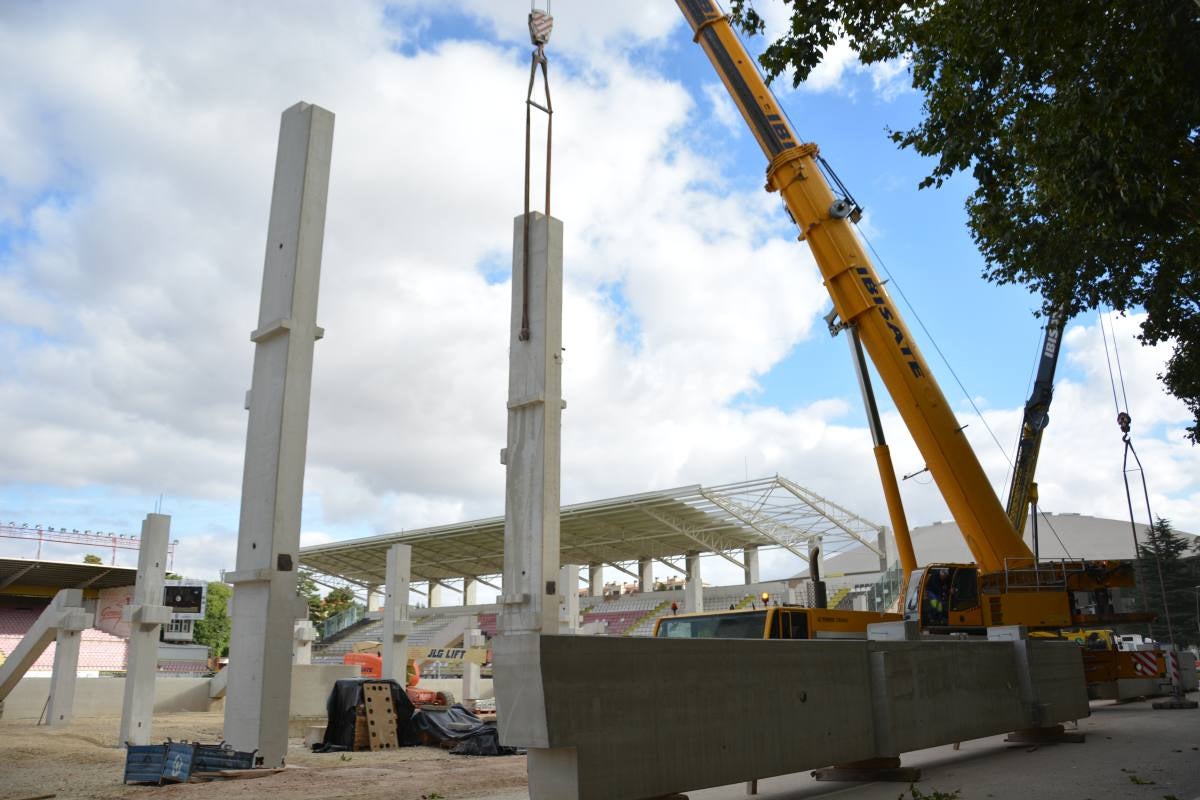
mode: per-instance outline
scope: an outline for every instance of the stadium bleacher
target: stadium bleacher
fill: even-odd
[[[126,640],[89,627],[82,632],[78,668],[80,672],[103,672],[124,671],[127,663]],[[15,649],[46,607],[44,601],[36,605],[30,602],[18,606],[10,605],[0,608],[0,651],[6,656]],[[52,669],[55,650],[53,641],[29,670],[30,674],[49,673]]]

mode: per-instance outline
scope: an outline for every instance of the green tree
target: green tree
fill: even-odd
[[[1173,631],[1175,643],[1181,646],[1200,641],[1197,631],[1196,602],[1196,587],[1200,582],[1200,539],[1182,536],[1174,531],[1169,521],[1159,517],[1138,547],[1141,587],[1146,596],[1150,612],[1158,614],[1158,618],[1151,626],[1152,635],[1158,642],[1170,641],[1170,632]],[[1167,602],[1164,607],[1162,588],[1165,588]],[[1171,624],[1169,631],[1167,615],[1168,610]]]
[[[330,591],[326,596],[322,606],[323,620],[345,611],[356,604],[356,599],[352,592],[345,588],[337,588]]]
[[[98,565],[103,564],[103,559],[98,555],[89,553],[84,555],[82,561],[86,564]]]
[[[207,587],[206,608],[205,619],[194,622],[193,637],[196,643],[208,646],[211,657],[228,656],[231,630],[231,621],[228,614],[228,608],[232,590],[229,585],[218,582],[208,582]]]
[[[800,83],[835,42],[845,36],[866,64],[899,59],[907,61],[913,87],[924,95],[923,118],[913,129],[891,133],[894,142],[937,160],[921,186],[939,185],[957,172],[970,170],[977,187],[967,202],[970,232],[986,260],[985,277],[999,283],[1021,283],[1042,296],[1045,312],[1061,307],[1071,314],[1103,306],[1148,312],[1140,334],[1143,344],[1171,342],[1175,349],[1161,378],[1170,392],[1185,402],[1195,419],[1187,437],[1200,443],[1200,94],[1200,4],[1181,0],[1019,0],[1001,3],[973,0],[784,0],[791,5],[791,27],[759,57],[770,79],[794,69],[793,80]],[[731,0],[734,21],[744,30],[760,34],[765,27],[751,0]]]
[[[316,622],[324,619],[323,608],[323,602],[317,584],[308,572],[300,572],[298,576],[297,592],[306,602],[308,609],[308,616],[311,621]]]

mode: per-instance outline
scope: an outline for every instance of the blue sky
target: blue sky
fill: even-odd
[[[303,527],[307,544],[501,514],[504,476],[495,456],[503,442],[511,220],[520,210],[527,46],[521,2],[353,2],[230,6],[226,15],[201,4],[77,3],[71,13],[32,4],[0,9],[0,68],[26,77],[0,87],[7,115],[0,125],[0,417],[7,421],[9,448],[0,475],[1,520],[133,533],[161,495],[180,545],[179,567],[200,577],[233,566],[245,428],[242,394],[247,384],[279,112],[302,97],[337,112],[319,322],[330,332],[317,348]],[[846,342],[829,340],[820,317],[830,307],[809,254],[774,196],[762,192],[764,160],[673,6],[623,2],[561,5],[549,50],[555,106],[555,212],[566,224],[564,503],[696,482],[717,483],[779,472],[869,517],[884,519],[861,408]],[[775,89],[802,137],[812,139],[867,211],[863,229],[909,302],[899,305],[1000,492],[1008,466],[916,320],[915,310],[1010,454],[1040,340],[1035,300],[1020,287],[988,285],[965,225],[969,177],[918,192],[931,163],[895,147],[886,133],[918,122],[921,103],[899,65],[866,70],[839,44],[805,87]],[[1051,509],[1121,517],[1120,452],[1096,315],[1071,323],[1041,468],[1043,502]],[[1115,324],[1140,446],[1158,509],[1187,529],[1200,530],[1200,458],[1181,439],[1188,415],[1154,380],[1167,353],[1135,344],[1136,318]],[[948,516],[933,486],[911,481],[904,486],[910,518],[919,523]],[[899,472],[924,465],[880,389]],[[764,3],[776,30],[782,5]]]

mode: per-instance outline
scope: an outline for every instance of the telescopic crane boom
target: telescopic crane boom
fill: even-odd
[[[770,163],[767,170],[767,189],[778,192],[813,253],[840,320],[854,326],[932,474],[977,563],[986,572],[1002,571],[1016,560],[1032,564],[1034,556],[1013,527],[936,381],[854,232],[850,218],[857,209],[848,199],[836,197],[820,166],[817,145],[799,142],[790,124],[720,8],[711,0],[676,0]]]

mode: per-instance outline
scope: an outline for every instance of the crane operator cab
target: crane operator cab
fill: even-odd
[[[907,620],[919,621],[923,630],[936,631],[940,629],[961,631],[977,629],[981,631],[984,625],[983,612],[980,602],[978,568],[974,565],[934,565],[913,571],[908,582],[903,616]]]

